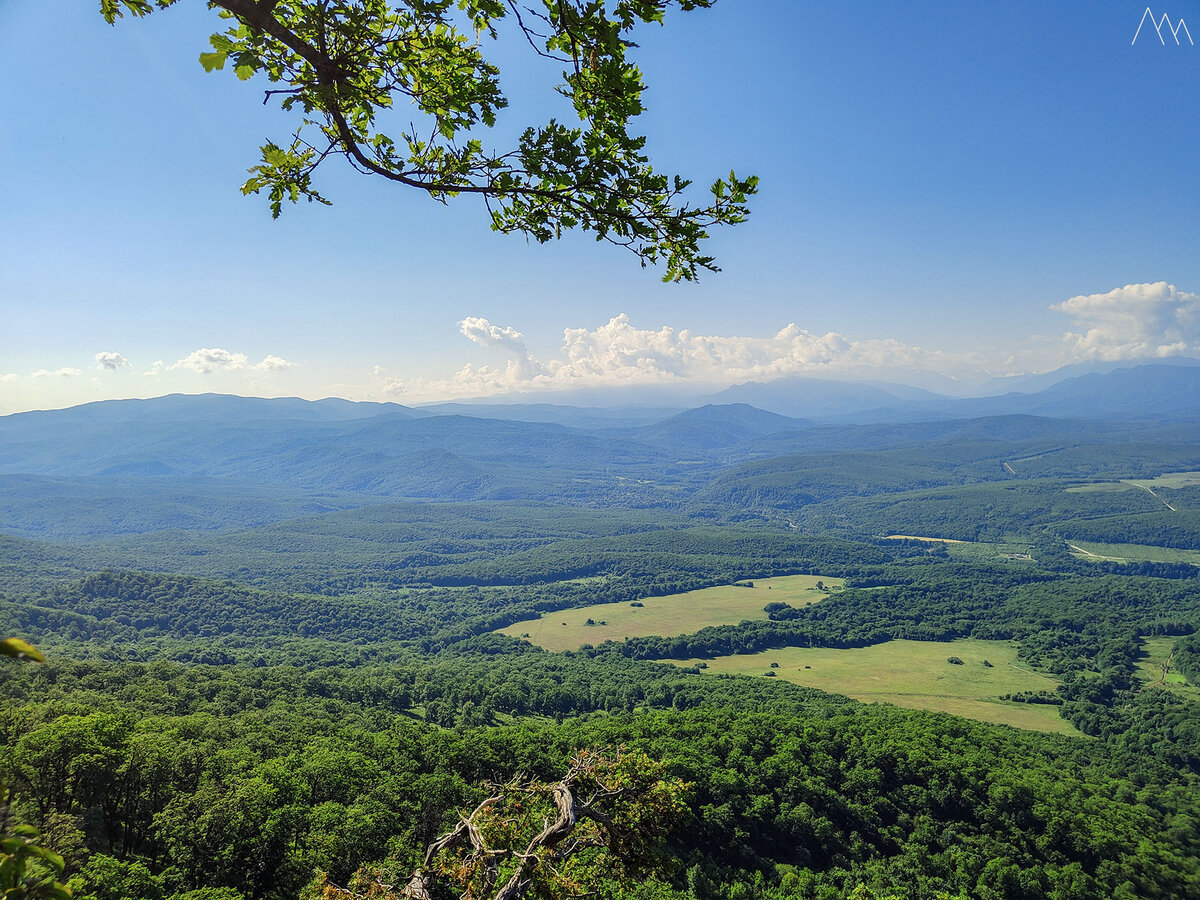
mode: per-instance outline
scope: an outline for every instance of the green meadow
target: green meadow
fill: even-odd
[[[1200,472],[1188,471],[1189,472],[1165,473],[1153,479],[1130,479],[1128,483],[1141,487],[1175,489],[1200,485]]]
[[[1131,543],[1109,543],[1073,540],[1069,543],[1078,556],[1088,559],[1105,559],[1126,562],[1138,562],[1143,561],[1173,563],[1179,562],[1200,565],[1200,550],[1179,549]]]
[[[914,540],[923,542],[944,544],[950,556],[961,559],[976,561],[991,561],[1001,558],[1022,562],[1030,561],[1031,546],[1027,541],[1019,540],[993,541],[970,541],[911,535],[887,535],[888,540]]]
[[[1137,675],[1144,685],[1165,689],[1195,699],[1200,699],[1200,687],[1189,684],[1186,678],[1173,668],[1172,649],[1178,637],[1167,636],[1146,638],[1142,641],[1142,656],[1137,663]]]
[[[524,620],[499,630],[503,634],[528,640],[550,651],[574,650],[585,644],[599,644],[607,640],[621,640],[627,637],[670,636],[693,633],[709,626],[736,624],[741,621],[766,619],[765,605],[774,602],[782,602],[795,607],[806,606],[829,595],[815,585],[820,581],[828,590],[841,587],[842,579],[808,575],[794,575],[761,579],[658,597],[647,597],[637,601],[642,606],[634,606],[629,603],[608,603],[547,613],[537,619]]]
[[[1115,482],[1098,482],[1074,486],[1066,489],[1068,493],[1111,492],[1136,489],[1164,489],[1173,490],[1200,485],[1200,472],[1186,471],[1187,472],[1165,473],[1150,479],[1125,479]]]
[[[968,543],[966,541],[941,537],[921,536],[902,534],[887,535],[887,540],[913,540],[923,542],[935,543],[958,544]]]
[[[693,666],[705,663],[704,673],[775,677],[863,701],[945,712],[968,718],[1031,730],[1074,735],[1079,733],[1058,715],[1058,706],[1001,701],[1000,695],[1028,691],[1055,690],[1058,680],[1031,670],[1018,660],[1015,643],[969,639],[951,642],[897,640],[858,649],[806,648],[782,648],[755,654],[727,656],[708,660],[677,661],[676,665]],[[961,666],[947,661],[952,657],[962,660]]]
[[[1065,493],[1113,493],[1136,490],[1136,486],[1130,482],[1120,481],[1122,482],[1096,482],[1072,486],[1065,489]]]

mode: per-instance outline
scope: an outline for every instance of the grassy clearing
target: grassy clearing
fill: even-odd
[[[1054,690],[1059,681],[1031,670],[1017,660],[1017,647],[1009,642],[970,640],[947,642],[926,642],[898,640],[859,649],[783,648],[755,654],[730,656],[709,660],[703,672],[764,676],[769,672],[790,681],[867,702],[885,702],[900,706],[946,712],[959,716],[1031,730],[1073,735],[1079,734],[1068,722],[1059,718],[1057,706],[1019,703],[998,700],[999,695],[1024,691]],[[682,666],[698,665],[700,659],[676,662]],[[947,662],[951,656],[962,660],[962,666]]]
[[[896,534],[892,535],[887,535],[885,539],[894,540],[912,540],[926,542],[933,542],[951,544],[958,544],[969,543],[966,541],[946,538],[923,536],[905,535]]]
[[[1116,482],[1100,482],[1070,487],[1065,490],[1069,493],[1114,492],[1141,489],[1176,489],[1200,485],[1200,472],[1164,473],[1152,479],[1127,479]]]
[[[1128,491],[1137,489],[1135,485],[1127,482],[1099,482],[1075,486],[1064,489],[1068,493],[1112,493]]]
[[[1172,563],[1179,562],[1200,565],[1200,551],[1160,547],[1140,544],[1118,544],[1084,541],[1071,541],[1072,545],[1082,551],[1076,555],[1086,558],[1099,558],[1126,562],[1139,561],[1164,562]]]
[[[912,535],[888,535],[887,539],[898,540],[902,539],[944,544],[949,554],[957,558],[982,561],[993,561],[998,558],[1003,558],[1020,561],[1029,561],[1031,547],[1029,543],[1020,539],[1000,542],[980,542]]]
[[[1192,486],[1200,485],[1200,472],[1193,472],[1165,473],[1153,479],[1130,479],[1127,483],[1144,488],[1159,488],[1174,489]]]
[[[1026,563],[1031,561],[1031,545],[1025,541],[1015,540],[1000,542],[964,542],[947,548],[951,557],[960,559],[983,562],[993,562],[999,558]]]
[[[1178,638],[1171,636],[1144,638],[1142,644],[1142,658],[1138,661],[1136,674],[1143,684],[1160,689],[1166,689],[1178,694],[1200,700],[1200,688],[1190,684],[1184,676],[1175,670],[1172,665],[1172,649]]]
[[[533,643],[551,651],[574,650],[583,645],[640,636],[673,636],[693,633],[705,627],[766,619],[765,605],[772,602],[781,602],[798,607],[814,603],[828,595],[815,586],[820,581],[828,588],[841,587],[842,579],[807,575],[795,575],[753,580],[753,587],[721,586],[667,596],[642,598],[640,607],[624,603],[610,603],[548,613],[537,619],[521,621],[498,631],[513,637],[526,637]],[[589,618],[596,624],[586,625]]]

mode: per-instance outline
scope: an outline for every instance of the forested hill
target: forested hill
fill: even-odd
[[[731,402],[656,411],[440,408],[203,396],[130,401],[0,418],[0,634],[25,637],[49,657],[43,666],[0,657],[0,785],[11,790],[10,815],[37,826],[79,900],[392,900],[433,841],[501,785],[524,784],[539,811],[577,751],[627,762],[669,795],[669,829],[636,879],[603,854],[563,870],[599,900],[989,900],[1200,899],[1200,426],[1186,417],[1124,416],[1057,418],[1019,408],[954,418],[944,408],[905,419],[894,407],[869,422],[833,421]],[[901,392],[905,405],[935,403],[917,392]]]
[[[7,478],[0,498],[18,496],[7,515],[0,509],[0,526],[13,533],[32,534],[33,525],[23,522],[36,495],[54,496],[56,478],[95,479],[57,492],[82,512],[80,498],[143,493],[139,480],[174,495],[179,527],[202,527],[203,512],[184,513],[180,486],[191,481],[202,494],[217,481],[265,512],[248,515],[246,524],[308,508],[340,508],[380,496],[446,500],[535,500],[614,505],[682,505],[700,500],[755,506],[799,505],[830,497],[1025,477],[1132,477],[1200,467],[1189,422],[1057,419],[1020,414],[873,425],[820,425],[738,404],[704,406],[650,423],[571,426],[553,422],[422,414],[390,404],[354,404],[343,401],[260,400],[207,395],[92,404],[67,410],[19,414],[0,418],[0,476],[42,476],[43,481]],[[304,501],[283,497],[276,488],[304,491]],[[1128,382],[1129,372],[1102,376]],[[1171,373],[1200,371],[1166,367]]]

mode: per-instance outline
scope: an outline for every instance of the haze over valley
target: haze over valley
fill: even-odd
[[[809,4],[783,0],[103,0],[95,5],[0,2],[2,214],[0,218],[0,897],[31,900],[1200,900],[1200,182],[1194,6],[1083,2]]]

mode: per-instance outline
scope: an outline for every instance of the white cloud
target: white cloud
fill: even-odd
[[[200,348],[169,365],[161,360],[156,360],[144,374],[148,376],[157,376],[170,371],[188,370],[205,376],[217,372],[246,371],[250,370],[263,371],[278,371],[293,368],[296,364],[280,357],[269,354],[257,364],[251,364],[245,354],[232,352],[222,348]]]
[[[848,374],[866,368],[915,365],[932,369],[949,360],[942,354],[932,353],[891,340],[854,341],[834,332],[817,336],[791,323],[771,337],[717,336],[696,335],[687,329],[677,331],[667,325],[655,331],[635,328],[626,314],[620,314],[598,329],[565,329],[563,351],[567,359],[547,364],[557,378],[575,381],[605,381],[667,383],[675,381],[734,382],[791,375]]]
[[[252,367],[253,369],[267,371],[275,371],[293,368],[297,364],[273,355],[267,355],[261,362]]]
[[[60,380],[73,379],[83,374],[82,370],[72,367],[62,367],[55,370],[42,368],[25,375],[17,373],[8,373],[0,374],[0,383],[45,382],[49,380]]]
[[[502,328],[481,317],[467,317],[459,322],[460,333],[480,346],[500,349],[515,356],[504,369],[503,382],[515,384],[527,381],[544,373],[542,366],[536,361],[526,346],[523,334],[510,326]],[[459,375],[468,382],[483,378],[490,383],[493,378],[493,371],[489,366],[478,370],[468,365]]]
[[[110,371],[114,371],[131,366],[131,363],[120,352],[106,351],[102,351],[95,354],[95,361],[97,369]]]
[[[248,361],[245,354],[231,352],[222,348],[201,348],[193,351],[187,356],[177,361],[168,368],[172,370],[189,369],[200,374],[209,374],[217,371],[243,369],[248,367]]]
[[[470,340],[484,347],[497,347],[519,353],[527,352],[524,340],[524,335],[511,327],[501,328],[489,322],[486,318],[476,317],[467,317],[459,322],[460,332]]]
[[[791,323],[771,337],[707,336],[666,326],[653,330],[636,328],[625,313],[594,329],[565,328],[560,358],[541,362],[530,353],[520,332],[510,326],[502,328],[481,317],[469,317],[460,322],[460,333],[481,346],[502,349],[513,356],[504,366],[466,364],[450,380],[385,379],[377,366],[375,374],[379,388],[388,395],[406,400],[489,395],[515,390],[530,391],[599,386],[681,384],[720,385],[800,374],[848,378],[883,368],[918,368],[939,372],[965,365],[967,359],[926,351],[891,340],[855,341],[833,332],[817,336]]]
[[[82,374],[80,369],[69,367],[64,367],[53,371],[42,369],[33,372],[29,377],[34,379],[54,377],[67,378],[76,377]]]
[[[1200,295],[1180,290],[1165,282],[1130,284],[1106,293],[1074,296],[1050,309],[1070,315],[1080,330],[1066,333],[1062,339],[1072,359],[1113,360],[1200,354]]]

